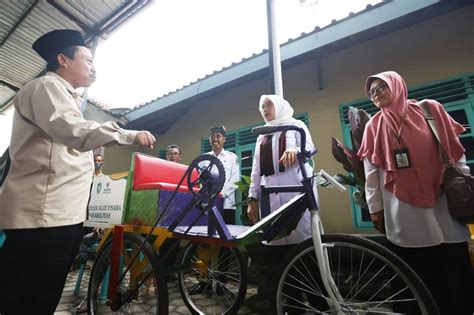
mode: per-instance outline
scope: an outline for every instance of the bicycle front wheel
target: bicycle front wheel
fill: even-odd
[[[107,297],[109,284],[110,271],[112,251],[112,239],[108,240],[99,252],[92,269],[89,282],[88,297],[88,308],[89,314],[168,314],[168,294],[166,281],[162,275],[157,273],[156,264],[158,257],[157,253],[153,249],[151,245],[147,242],[142,245],[144,240],[141,236],[126,233],[123,237],[123,245],[120,256],[120,272],[119,279],[124,275],[117,288],[117,299],[120,305],[118,310],[112,311],[110,302]],[[137,257],[133,263],[131,262],[134,257]]]
[[[383,246],[370,240],[360,237],[348,235],[322,235],[323,246],[327,247],[331,275],[341,298],[337,301],[336,305],[330,303],[330,299],[322,283],[313,243],[310,239],[298,245],[290,255],[288,261],[284,265],[272,304],[278,314],[315,313],[335,313],[339,311],[345,314],[370,314],[404,313],[439,314],[436,304],[427,288],[414,271],[403,260]]]

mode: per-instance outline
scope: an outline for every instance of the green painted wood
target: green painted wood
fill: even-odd
[[[156,221],[157,217],[159,190],[154,190],[132,191],[132,184],[134,172],[135,158],[135,153],[133,151],[130,170],[128,174],[125,193],[124,210],[122,221],[125,224],[153,225]]]

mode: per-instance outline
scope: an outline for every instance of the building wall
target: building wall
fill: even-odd
[[[332,174],[344,172],[341,166],[333,159],[331,152],[331,136],[342,139],[338,105],[365,97],[363,87],[366,77],[385,70],[395,70],[405,78],[408,87],[446,78],[474,71],[474,8],[471,6],[428,20],[332,54],[322,59],[322,90],[318,89],[319,84],[316,72],[316,64],[314,60],[285,69],[283,75],[285,96],[295,109],[295,113],[308,112],[309,126],[315,145],[320,149],[315,159],[316,167],[324,169]],[[259,80],[251,81],[195,103],[190,110],[185,113],[166,134],[157,138],[158,142],[156,152],[144,151],[155,155],[170,143],[177,143],[183,147],[183,162],[188,163],[200,153],[202,137],[207,137],[209,126],[224,124],[228,130],[235,130],[263,122],[257,109],[259,97],[269,91],[268,77]],[[370,233],[371,229],[366,230],[353,228],[353,219],[349,204],[349,195],[336,190],[320,188],[321,212],[326,231],[331,232]],[[107,166],[104,170],[117,171],[129,169],[130,149],[106,149]]]

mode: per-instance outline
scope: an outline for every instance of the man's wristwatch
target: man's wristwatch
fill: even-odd
[[[252,197],[248,197],[247,199],[247,203],[250,203],[251,201],[255,202],[259,202],[258,201],[256,198]]]

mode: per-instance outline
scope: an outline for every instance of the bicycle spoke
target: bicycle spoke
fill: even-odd
[[[288,262],[284,264],[282,275],[278,285],[275,305],[279,314],[295,312],[326,313],[341,312],[345,314],[376,314],[403,313],[420,310],[424,313],[436,313],[436,305],[425,287],[403,261],[385,248],[373,242],[357,237],[342,235],[322,235],[322,239],[326,245],[329,269],[332,277],[336,300],[332,299],[325,288],[321,279],[312,241],[308,240],[295,249],[295,253],[290,253]]]

